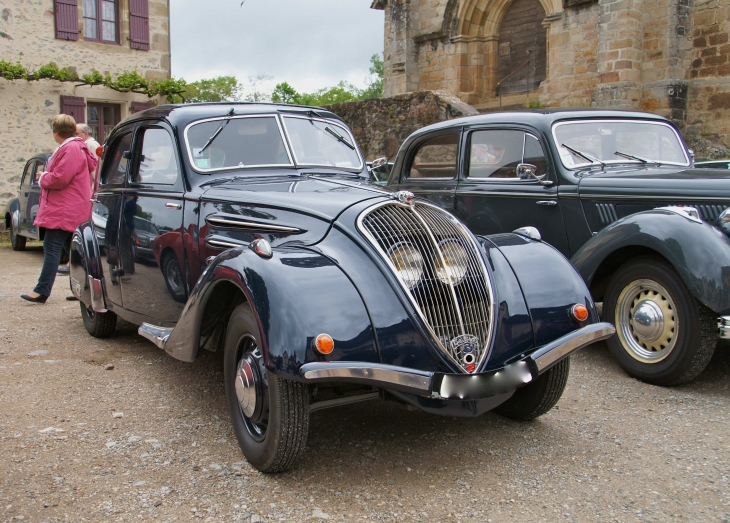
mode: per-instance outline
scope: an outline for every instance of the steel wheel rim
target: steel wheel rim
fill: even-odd
[[[183,290],[183,284],[181,271],[178,263],[173,259],[167,262],[168,266],[168,282],[171,288],[175,294],[181,294]]]
[[[268,402],[267,385],[264,377],[265,373],[261,356],[255,338],[249,334],[245,334],[239,342],[236,357],[236,373],[234,387],[240,415],[245,426],[250,435],[255,441],[260,442],[265,439],[268,423],[269,409]]]
[[[648,279],[639,279],[628,284],[619,295],[616,306],[617,334],[624,348],[631,357],[643,363],[657,363],[667,358],[676,346],[679,329],[679,320],[674,302],[667,289],[655,281]]]

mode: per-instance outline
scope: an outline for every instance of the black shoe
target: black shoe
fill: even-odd
[[[70,268],[67,266],[62,266],[64,267],[59,267],[57,271],[58,274],[66,275],[70,274]]]
[[[42,304],[46,302],[48,298],[48,296],[40,295],[36,297],[32,297],[24,294],[25,295],[21,295],[21,298],[27,301],[35,303],[40,303]]]

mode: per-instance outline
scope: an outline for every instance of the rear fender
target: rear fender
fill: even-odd
[[[5,217],[4,221],[5,229],[9,231],[12,225],[13,216],[15,215],[17,220],[19,218],[20,206],[19,201],[16,197],[8,202],[6,208],[4,217]],[[16,222],[16,231],[18,225]]]
[[[571,261],[590,288],[600,287],[610,276],[611,272],[630,257],[632,253],[654,253],[664,258],[672,265],[692,294],[703,304],[718,314],[725,315],[730,313],[730,238],[708,223],[696,221],[672,211],[656,209],[631,215],[610,225],[588,241],[573,257]]]
[[[247,247],[227,250],[214,260],[201,276],[186,304],[179,320],[163,347],[173,357],[185,361],[193,361],[199,353],[201,345],[201,327],[207,305],[219,285],[234,285],[252,306],[260,331],[263,356],[266,367],[275,373],[297,379],[299,369],[304,363],[326,361],[356,361],[377,363],[379,358],[372,327],[368,313],[358,292],[344,273],[329,259],[319,254],[302,249],[276,249],[271,259],[262,258]],[[315,351],[312,340],[320,333],[329,334],[335,341],[335,350],[326,357]]]
[[[105,312],[104,298],[102,290],[103,275],[97,240],[90,222],[86,222],[80,225],[74,233],[72,237],[70,259],[70,280],[72,292],[81,302],[99,312]],[[92,286],[94,291],[92,296]]]

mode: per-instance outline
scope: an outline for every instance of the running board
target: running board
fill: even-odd
[[[138,334],[152,342],[160,349],[164,349],[166,343],[173,331],[173,328],[167,328],[161,327],[147,323],[143,323],[138,330]]]

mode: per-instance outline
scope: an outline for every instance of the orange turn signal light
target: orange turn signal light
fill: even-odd
[[[571,309],[571,314],[574,319],[580,322],[582,322],[588,319],[589,313],[587,307],[581,304],[575,304]]]
[[[103,146],[98,146],[100,147],[97,147],[95,152],[97,157],[101,158],[103,151]]]
[[[317,351],[325,355],[332,353],[334,349],[334,340],[330,335],[322,333],[315,338],[314,345]]]

